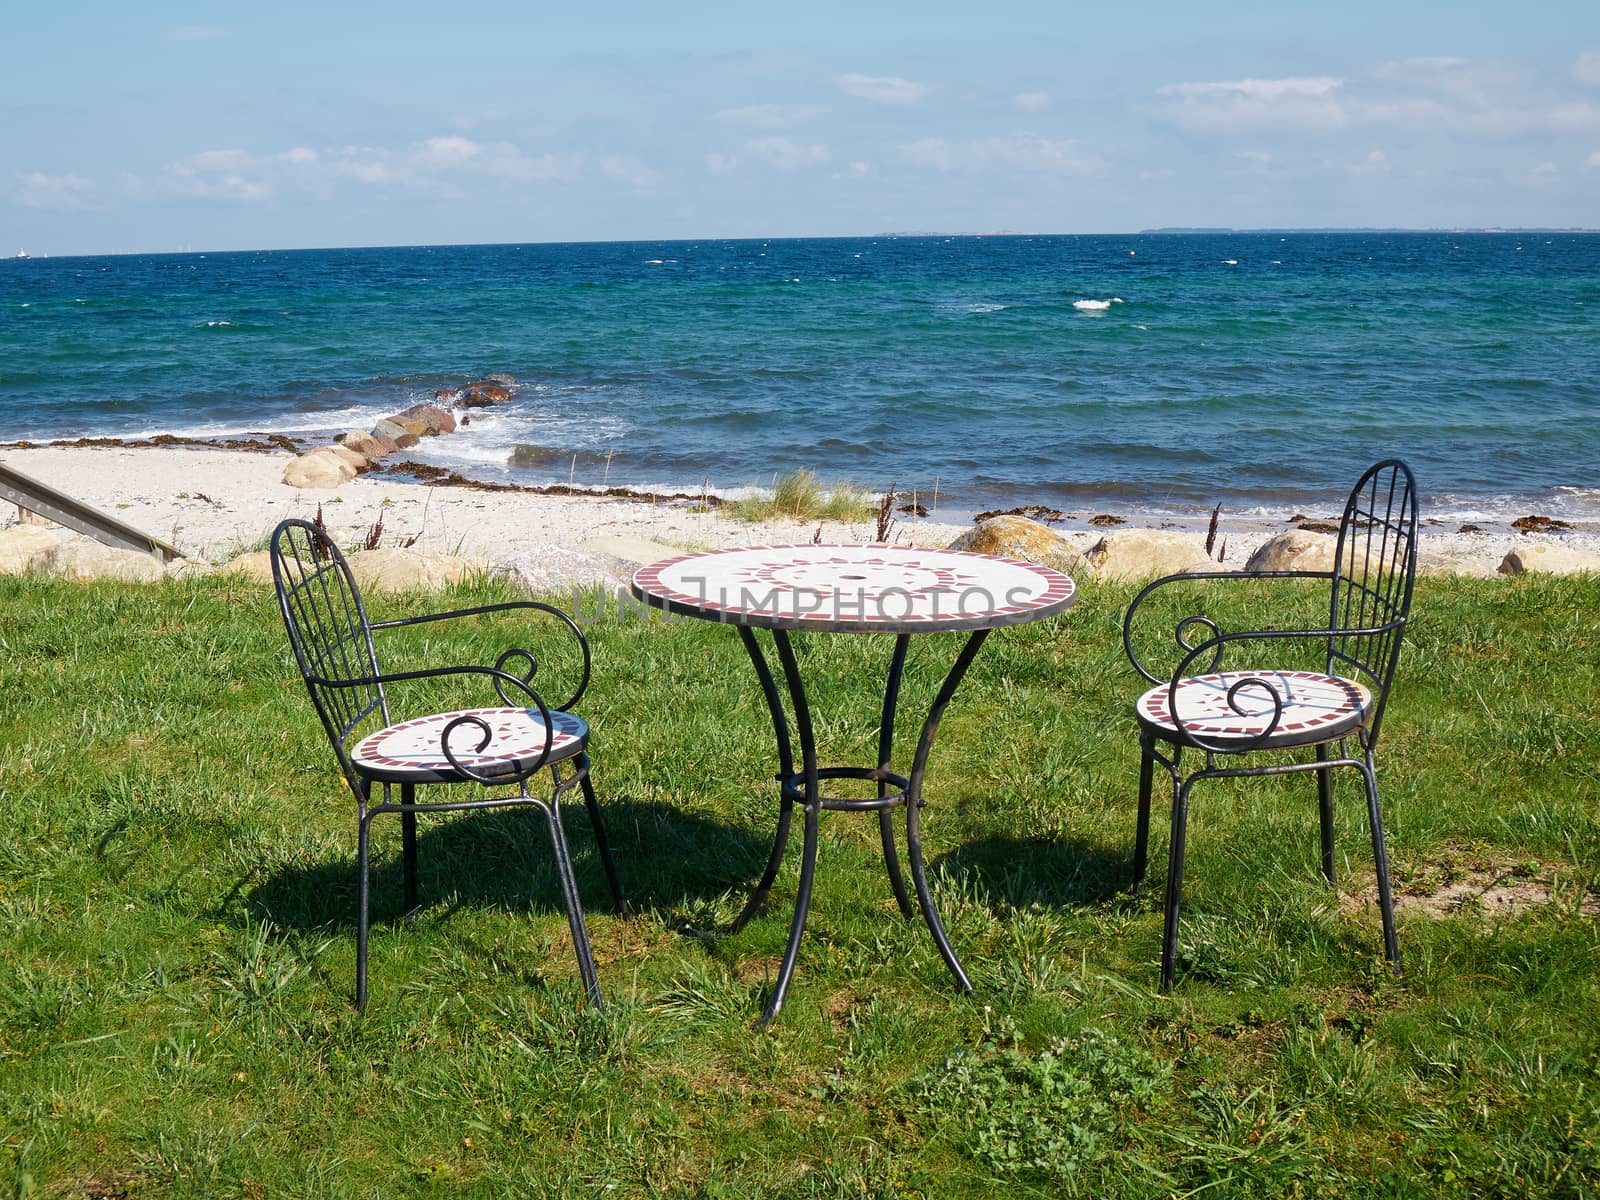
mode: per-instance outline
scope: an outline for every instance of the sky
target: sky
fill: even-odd
[[[564,4],[333,0],[238,4],[59,0],[9,7],[0,20],[0,253],[65,254],[371,245],[863,235],[894,231],[1118,233],[1159,226],[1366,227],[1600,226],[1600,5],[1593,0],[1476,4],[1453,0],[1100,4],[854,0]]]

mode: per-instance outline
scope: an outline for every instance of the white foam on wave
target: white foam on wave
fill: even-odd
[[[230,327],[235,323],[225,320],[209,320],[204,323],[206,327]]]
[[[1235,259],[1225,259],[1220,261],[1224,265],[1238,265],[1239,260]]]
[[[1001,303],[979,302],[962,306],[962,311],[977,314],[996,312],[1006,310],[1009,306]]]
[[[1125,303],[1119,296],[1106,299],[1081,299],[1073,302],[1073,307],[1079,311],[1086,312],[1099,312],[1108,310],[1114,304]]]

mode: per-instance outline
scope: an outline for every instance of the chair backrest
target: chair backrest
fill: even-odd
[[[297,518],[280,522],[270,540],[270,555],[276,591],[291,646],[313,702],[348,780],[358,786],[345,743],[353,731],[375,711],[389,725],[387,702],[381,683],[341,686],[333,684],[378,676],[376,655],[361,597],[344,556],[319,526]]]
[[[1336,570],[1332,588],[1329,628],[1337,631],[1383,628],[1379,633],[1339,633],[1329,639],[1328,673],[1350,675],[1351,666],[1374,688],[1375,707],[1368,734],[1375,741],[1399,655],[1404,628],[1410,609],[1416,571],[1418,511],[1415,478],[1406,462],[1389,458],[1370,467],[1353,488],[1341,519],[1336,552]]]

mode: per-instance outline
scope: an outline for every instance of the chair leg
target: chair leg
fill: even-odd
[[[1162,961],[1161,992],[1171,991],[1174,981],[1181,890],[1184,862],[1188,795],[1193,778],[1175,786],[1171,820],[1168,881],[1166,890]]]
[[[1399,976],[1401,971],[1393,902],[1375,769],[1369,752],[1362,770],[1367,792],[1368,804],[1384,938],[1385,953],[1394,975]]]
[[[364,1011],[367,993],[367,970],[369,910],[370,815],[363,811],[360,816],[358,828],[358,910],[356,992],[356,1006],[359,1011]]]
[[[589,1001],[596,1010],[603,1008],[603,1003],[596,968],[586,930],[567,843],[557,801],[553,799],[549,803],[540,805],[546,816],[558,878],[580,972]]]
[[[1154,763],[1153,747],[1145,737],[1141,736],[1141,759],[1135,848],[1134,853],[1132,890],[1136,893],[1142,889],[1147,871],[1149,830]]]
[[[619,878],[602,812],[599,806],[589,773],[590,767],[588,756],[584,755],[578,765],[580,781],[585,803],[604,870],[618,913],[625,918],[631,915]]]
[[[414,910],[418,905],[417,825],[416,812],[404,810],[401,814],[405,897],[407,912]],[[415,803],[415,784],[405,783],[401,785],[402,804],[411,805]]]
[[[1325,768],[1316,771],[1320,811],[1320,827],[1322,862],[1322,871],[1327,882],[1331,885],[1336,884],[1336,874],[1331,769]],[[1318,762],[1326,762],[1329,757],[1328,744],[1317,745],[1314,752]]]

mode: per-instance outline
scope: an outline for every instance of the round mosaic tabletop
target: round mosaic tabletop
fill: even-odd
[[[799,544],[725,549],[666,559],[641,568],[633,578],[633,593],[641,599],[675,613],[736,624],[779,629],[815,629],[836,632],[927,632],[994,628],[1041,619],[1065,611],[1076,598],[1072,578],[1038,564],[967,552],[878,546]]]

